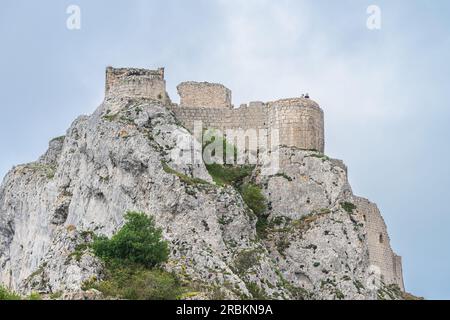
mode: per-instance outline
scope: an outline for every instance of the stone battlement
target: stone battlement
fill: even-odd
[[[154,99],[164,102],[168,102],[168,97],[166,93],[166,83],[164,77],[164,68],[160,68],[156,70],[151,70],[131,68],[116,68],[108,67],[106,71],[106,82],[105,95],[106,97],[115,96],[119,96]]]
[[[204,82],[184,82],[176,87],[180,96],[180,104],[172,104],[166,92],[166,83],[164,79],[164,69],[152,70],[123,68],[119,69],[108,67],[106,74],[106,97],[113,96],[119,96],[154,99],[165,103],[175,114],[178,119],[187,129],[192,130],[196,121],[201,121],[204,128],[218,129],[224,132],[231,129],[241,129],[245,130],[254,129],[267,129],[266,133],[270,137],[273,130],[278,130],[279,136],[279,145],[324,152],[324,115],[322,110],[316,102],[306,98],[296,98],[284,99],[268,102],[256,101],[243,105],[239,108],[234,108],[232,104],[232,91],[221,84]]]

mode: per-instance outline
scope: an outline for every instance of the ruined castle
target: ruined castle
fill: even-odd
[[[284,99],[266,103],[257,101],[235,108],[232,104],[231,91],[223,85],[204,82],[184,82],[177,87],[180,98],[180,105],[172,103],[166,92],[166,84],[164,78],[164,69],[153,70],[131,69],[115,69],[108,67],[106,74],[106,98],[112,93],[116,96],[124,96],[145,98],[158,100],[169,106],[186,128],[192,131],[195,121],[202,121],[204,127],[217,129],[223,132],[229,129],[265,129],[270,137],[272,129],[277,129],[279,136],[279,145],[309,150],[315,150],[324,153],[324,113],[317,103],[309,99],[303,98]]]
[[[279,145],[317,151],[324,154],[324,115],[322,110],[316,102],[306,98],[295,98],[266,102],[254,101],[236,108],[232,105],[232,94],[230,90],[221,84],[202,82],[184,82],[177,87],[180,98],[180,104],[172,103],[166,91],[166,83],[164,77],[164,69],[152,70],[124,68],[117,69],[108,66],[106,74],[106,96],[140,98],[158,100],[170,108],[178,119],[187,129],[192,130],[195,121],[202,121],[204,127],[218,129],[224,132],[228,129],[267,129],[269,133],[274,129],[279,130]],[[391,247],[386,225],[377,207],[363,198],[359,198],[357,205],[359,213],[363,215],[366,223],[369,248],[369,258],[374,268],[374,273],[378,272],[385,283],[396,284],[404,291],[401,257],[395,254]]]

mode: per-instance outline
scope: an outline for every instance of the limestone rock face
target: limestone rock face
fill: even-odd
[[[80,245],[89,241],[93,234],[112,236],[123,224],[125,211],[141,211],[153,216],[170,244],[172,254],[163,268],[195,283],[202,288],[202,297],[211,298],[218,290],[222,298],[263,297],[279,299],[377,299],[377,289],[372,286],[370,253],[365,216],[357,210],[346,210],[344,203],[357,202],[347,181],[346,168],[342,163],[314,152],[288,148],[280,149],[280,173],[272,176],[262,176],[257,166],[252,177],[262,187],[268,201],[269,213],[266,235],[262,238],[256,227],[257,217],[245,204],[240,194],[232,187],[216,186],[202,161],[186,164],[184,148],[193,146],[196,159],[201,159],[201,145],[179,124],[172,111],[160,102],[154,100],[110,97],[91,115],[78,117],[68,130],[66,136],[51,141],[48,151],[37,162],[14,167],[6,176],[0,189],[0,281],[2,285],[25,294],[34,291],[50,294],[60,292],[68,299],[98,299],[98,292],[82,292],[83,282],[102,278],[102,263],[88,251],[80,250]]]

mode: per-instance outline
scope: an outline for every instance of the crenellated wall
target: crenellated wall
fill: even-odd
[[[112,96],[144,98],[159,100],[166,104],[169,100],[166,91],[166,83],[164,79],[164,67],[157,70],[152,70],[129,68],[119,68],[119,69],[108,67],[106,71],[106,81],[105,96],[108,97]]]

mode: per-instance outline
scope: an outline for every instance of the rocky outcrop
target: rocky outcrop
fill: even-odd
[[[49,295],[63,291],[65,297],[98,297],[97,293],[82,294],[83,283],[93,278],[102,279],[102,263],[82,247],[94,234],[111,236],[124,224],[123,214],[129,210],[141,211],[153,216],[171,245],[170,261],[163,267],[196,284],[202,297],[217,297],[218,291],[221,298],[263,297],[279,299],[377,299],[378,288],[371,286],[371,267],[367,222],[362,213],[347,206],[357,202],[347,181],[346,168],[340,161],[330,159],[316,152],[287,148],[280,148],[281,161],[279,174],[268,176],[260,175],[260,167],[256,167],[251,178],[262,187],[268,202],[269,214],[264,237],[256,231],[257,217],[247,206],[238,192],[232,186],[224,187],[216,185],[202,162],[191,164],[176,160],[183,156],[183,145],[191,146],[201,156],[202,146],[178,122],[173,113],[160,102],[148,99],[117,98],[109,96],[93,115],[78,117],[64,136],[51,141],[48,151],[37,162],[14,167],[5,178],[0,190],[0,284],[25,294],[35,290]]]

